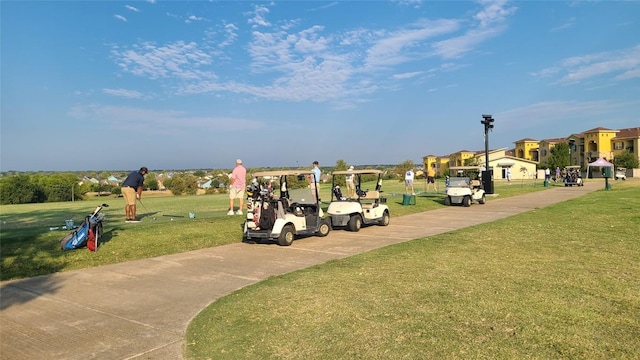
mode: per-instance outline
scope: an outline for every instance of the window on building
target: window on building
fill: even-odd
[[[615,142],[614,145],[614,149],[617,150],[622,150],[624,148],[623,143],[624,142]]]

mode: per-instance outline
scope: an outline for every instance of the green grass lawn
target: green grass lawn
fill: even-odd
[[[15,205],[0,205],[0,280],[21,278],[163,255],[222,245],[241,241],[243,216],[225,216],[228,209],[228,194],[189,196],[145,196],[141,199],[144,206],[138,204],[138,216],[143,221],[138,224],[125,224],[124,219],[124,199],[106,197],[74,202]],[[49,231],[51,227],[61,227],[66,219],[72,219],[77,226],[99,203],[107,202],[110,206],[104,210],[105,215],[103,245],[96,254],[83,249],[70,251],[61,251],[59,240],[67,234],[66,230]],[[416,182],[417,200],[415,206],[402,206],[403,182],[395,181],[384,181],[383,188],[392,217],[435,209],[443,207],[444,182],[439,180],[439,193],[423,193],[424,183]],[[502,183],[496,183],[496,193],[503,197],[547,189],[541,183],[525,182],[508,186]],[[330,199],[330,184],[322,184],[321,197],[325,211]],[[375,183],[364,183],[362,189],[374,189]],[[189,211],[196,214],[196,219],[188,219]],[[164,215],[178,215],[184,217],[172,217]]]
[[[640,189],[638,182],[615,183],[612,191],[598,191],[564,203],[518,215],[496,222],[395,245],[276,277],[242,289],[213,303],[194,319],[188,328],[186,356],[193,359],[435,359],[443,358],[552,359],[633,359],[640,353]],[[497,188],[496,193],[517,191],[513,184],[510,189]]]

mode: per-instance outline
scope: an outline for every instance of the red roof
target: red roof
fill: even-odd
[[[583,132],[585,133],[597,132],[604,131],[618,131],[611,129],[602,127],[598,127],[593,129],[585,131]]]
[[[567,141],[566,138],[552,138],[550,139],[544,139],[540,141],[542,141],[553,144],[554,143],[565,142]]]
[[[528,138],[523,138],[525,139],[521,139],[514,142],[514,143],[523,142],[537,142],[539,141],[534,139]]]
[[[629,138],[640,137],[640,127],[634,127],[636,128],[631,128],[621,129],[619,130],[614,138]]]

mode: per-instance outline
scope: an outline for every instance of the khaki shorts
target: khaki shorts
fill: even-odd
[[[121,192],[125,200],[127,205],[134,205],[135,207],[136,201],[136,191],[134,188],[128,187],[121,187]]]
[[[242,189],[231,187],[229,193],[229,198],[232,199],[242,199],[244,196],[244,189]]]

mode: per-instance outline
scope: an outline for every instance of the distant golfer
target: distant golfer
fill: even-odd
[[[316,191],[319,197],[320,189],[321,170],[319,167],[319,161],[313,161],[311,170],[313,174],[309,176],[309,187],[311,191],[311,196],[314,202],[316,201],[320,201],[320,198],[316,199]]]
[[[430,168],[429,168],[427,172],[426,190],[427,192],[429,188],[429,184],[433,184],[434,191],[438,193],[438,190],[435,181],[436,169],[435,171],[436,165],[437,164],[433,163],[432,163]]]
[[[144,176],[148,173],[147,167],[141,167],[139,171],[135,171],[130,173],[122,184],[121,192],[126,202],[125,209],[126,223],[134,223],[141,222],[136,217],[136,199],[140,200],[142,192],[144,180]]]
[[[355,192],[354,175],[352,174],[348,174],[345,176],[347,191],[347,197],[353,197],[355,196]],[[354,170],[354,166],[350,166],[348,170],[348,171],[352,171]]]
[[[409,169],[405,174],[405,193],[409,194],[409,189],[411,189],[411,194],[415,196],[414,183],[414,174],[413,169]]]
[[[229,200],[229,210],[227,215],[234,215],[234,199],[239,199],[239,207],[235,214],[241,215],[243,214],[242,210],[244,205],[244,193],[246,186],[246,170],[244,167],[241,159],[237,159],[235,167],[232,172],[230,179]]]

